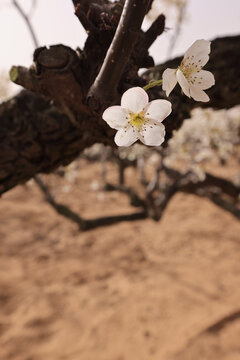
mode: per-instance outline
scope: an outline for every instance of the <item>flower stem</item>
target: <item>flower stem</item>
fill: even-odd
[[[148,84],[142,88],[146,91],[151,88],[157,86],[161,85],[162,83],[162,79],[160,80],[149,82],[149,84]]]

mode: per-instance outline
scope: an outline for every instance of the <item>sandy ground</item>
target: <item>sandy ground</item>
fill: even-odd
[[[125,222],[83,233],[79,232],[77,226],[56,214],[44,200],[36,185],[29,183],[25,186],[19,186],[3,196],[0,202],[1,225],[0,230],[0,360],[213,360],[240,360],[240,224],[234,217],[213,205],[207,200],[180,194],[173,199],[160,223],[147,220],[129,223]],[[91,189],[89,179],[98,179],[101,169],[95,164],[82,164],[82,169],[75,185],[66,193],[57,188],[57,198],[85,216],[94,216],[123,213],[133,211],[124,195],[114,192],[106,194]],[[134,170],[129,169],[129,177],[134,176]],[[53,177],[48,181],[55,181]]]

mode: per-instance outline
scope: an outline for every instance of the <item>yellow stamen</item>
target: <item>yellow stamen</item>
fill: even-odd
[[[199,72],[202,68],[202,67],[195,63],[193,59],[192,60],[193,62],[186,65],[184,60],[182,60],[180,67],[179,67],[186,79],[190,79],[188,78],[194,73]]]
[[[134,114],[136,113],[130,113],[130,124],[135,127],[136,127],[139,131],[141,127],[145,124],[146,120],[144,116],[144,111],[141,111],[141,112]]]

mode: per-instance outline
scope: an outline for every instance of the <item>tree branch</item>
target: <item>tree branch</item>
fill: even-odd
[[[99,141],[102,135],[105,140],[109,137],[98,131],[94,124],[89,128],[88,118],[84,113],[80,127],[76,127],[67,116],[63,114],[54,106],[43,100],[36,94],[24,91],[19,94],[19,95],[5,103],[0,105],[0,194],[10,189],[20,183],[27,181],[39,172],[49,173],[61,165],[66,165],[73,161],[81,151]]]
[[[192,193],[194,194],[204,189],[213,193],[218,193],[222,195],[226,195],[235,201],[238,201],[238,197],[240,193],[240,187],[235,185],[234,183],[226,179],[213,175],[209,173],[205,173],[205,179],[201,180],[197,179],[195,174],[190,172],[186,173],[187,174],[182,175],[176,170],[169,169],[164,165],[164,169],[167,175],[174,179],[178,179],[179,184],[178,185],[180,191],[185,192]]]
[[[217,194],[209,192],[204,193],[206,194],[202,194],[206,197],[216,205],[223,209],[224,210],[230,213],[239,220],[240,220],[240,209],[236,206],[237,205],[233,202],[228,201]]]
[[[31,35],[32,41],[33,39],[34,47],[37,48],[39,46],[37,38],[35,34],[35,32],[30,21],[28,16],[25,13],[22,8],[16,0],[12,0],[12,2],[15,7],[20,14],[23,18],[28,28]]]
[[[24,91],[12,99],[0,105],[0,194],[29,179],[40,172],[49,173],[61,165],[66,165],[72,161],[87,147],[97,142],[103,143],[114,147],[113,139],[115,132],[101,118],[101,114],[94,114],[84,103],[85,96],[89,80],[85,78],[89,72],[89,61],[78,56],[76,52],[60,44],[49,49],[41,48],[36,52],[34,67],[29,69],[16,67],[12,72],[13,80],[31,90],[40,93],[47,101],[43,100],[39,95]],[[238,61],[240,57],[240,36],[218,39],[212,42],[212,51],[209,65],[216,78],[216,86],[208,91],[211,99],[210,103],[197,103],[183,96],[177,87],[171,94],[170,99],[173,105],[173,112],[164,122],[167,140],[172,136],[172,131],[180,127],[184,119],[190,117],[190,111],[197,106],[210,106],[221,109],[239,104],[240,72]],[[179,64],[179,58],[162,65],[154,68],[144,76],[149,80],[157,75],[161,76],[162,70],[167,67],[173,67]],[[164,92],[159,87],[149,90],[150,99],[166,98]],[[132,78],[133,82],[138,80]]]
[[[165,16],[162,14],[160,14],[157,18],[151,25],[149,29],[147,30],[145,34],[144,45],[145,48],[150,48],[150,47],[157,38],[157,37],[163,33],[165,26]]]
[[[106,216],[90,219],[85,219],[79,216],[76,212],[72,211],[69,207],[63,204],[58,203],[54,198],[48,188],[44,183],[39,176],[35,176],[35,181],[40,189],[44,193],[45,199],[53,208],[58,214],[77,224],[80,230],[85,231],[96,228],[102,226],[106,226],[110,225],[124,221],[133,221],[147,218],[147,213],[145,210],[137,212],[130,214],[111,216]]]
[[[164,167],[165,172],[166,171],[167,175],[174,179],[174,186],[176,186],[176,190],[181,192],[193,194],[202,197],[206,197],[216,205],[229,212],[238,219],[240,219],[240,210],[237,205],[240,193],[240,187],[235,185],[229,180],[206,173],[204,180],[197,180],[195,175],[191,172],[181,175],[178,171],[170,169]],[[226,197],[231,198],[227,201]]]
[[[88,98],[90,107],[95,111],[100,111],[102,107],[102,104],[113,103],[118,98],[117,89],[118,85],[126,65],[129,59],[139,35],[143,19],[147,11],[149,3],[149,0],[126,0],[117,29],[110,47],[109,48],[100,71],[89,91]]]
[[[146,209],[146,202],[138,196],[138,195],[132,188],[122,185],[116,185],[108,183],[106,183],[104,187],[104,190],[107,191],[118,191],[125,194],[129,197],[130,203],[132,206],[137,207],[142,207],[145,211]]]

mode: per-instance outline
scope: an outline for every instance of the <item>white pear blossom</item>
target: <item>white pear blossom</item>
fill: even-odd
[[[192,111],[190,119],[186,119],[180,129],[174,132],[173,137],[169,140],[164,161],[168,166],[185,172],[189,170],[194,171],[198,176],[208,170],[211,163],[225,163],[228,161],[237,161],[240,152],[240,105],[230,109],[226,109],[218,110],[197,108]]]
[[[122,95],[121,102],[121,106],[111,106],[105,110],[102,116],[111,128],[118,130],[115,136],[115,143],[119,146],[129,146],[138,140],[139,140],[146,145],[154,146],[158,146],[163,143],[165,135],[165,126],[161,123],[171,112],[171,104],[169,101],[160,99],[149,102],[148,94],[140,87],[134,87],[129,89]]]
[[[167,68],[163,73],[163,80],[162,87],[168,97],[169,95],[178,82],[186,96],[191,97],[195,100],[205,102],[209,101],[209,97],[203,90],[207,89],[215,84],[215,80],[213,74],[208,71],[202,70],[202,67],[206,64],[209,59],[210,47],[210,42],[206,40],[196,40],[192,45],[187,51],[180,65],[177,69],[173,69]]]

